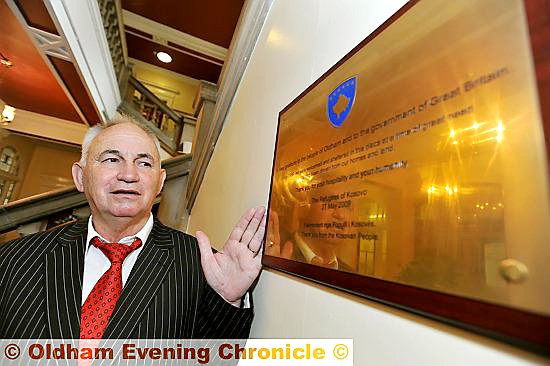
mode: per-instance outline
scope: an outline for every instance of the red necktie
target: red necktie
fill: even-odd
[[[101,241],[99,237],[95,237],[91,240],[91,244],[100,249],[107,257],[111,262],[110,268],[103,274],[90,293],[82,307],[80,339],[101,339],[118,300],[122,291],[122,263],[127,256],[134,250],[140,247],[142,243],[140,239],[136,239],[131,245],[127,245],[116,243],[106,243]]]

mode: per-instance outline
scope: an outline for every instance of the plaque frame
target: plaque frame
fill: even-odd
[[[541,354],[546,356],[550,355],[550,317],[501,305],[385,280],[339,270],[325,268],[279,257],[264,254],[262,262],[268,268],[286,273],[396,308],[448,324]],[[541,102],[550,100],[550,49],[544,45],[550,44],[550,9],[546,0],[523,0],[536,76],[536,81],[546,149],[547,165],[550,160],[550,103]],[[281,115],[289,109],[344,63],[422,0],[411,0],[361,42],[298,96],[279,113],[278,134],[280,125]],[[275,159],[277,155],[276,143],[273,162],[272,179],[275,172]],[[270,198],[273,191],[273,178],[270,189]]]

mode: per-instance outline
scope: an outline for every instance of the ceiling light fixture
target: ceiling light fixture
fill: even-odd
[[[168,53],[164,52],[160,51],[162,52],[156,52],[156,56],[160,61],[164,63],[168,63],[172,62],[172,58]]]
[[[8,105],[4,105],[4,108],[1,115],[1,121],[3,126],[9,125],[13,120],[15,116],[16,110],[14,107]]]

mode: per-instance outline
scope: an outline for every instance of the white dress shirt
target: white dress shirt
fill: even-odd
[[[319,265],[321,265],[325,267],[334,269],[338,269],[338,260],[334,252],[331,257],[327,259],[322,258],[315,253],[301,236],[297,232],[293,234],[293,238],[298,248],[304,257],[306,263],[311,264],[314,262]]]
[[[84,259],[84,270],[82,288],[82,305],[84,303],[95,285],[101,277],[111,266],[111,262],[99,248],[97,248],[90,243],[92,238],[96,236],[107,242],[100,234],[98,234],[93,226],[91,215],[88,222],[87,247]],[[121,244],[130,245],[137,237],[142,241],[142,245],[138,248],[130,253],[125,259],[122,265],[122,282],[124,286],[136,261],[139,254],[143,249],[151,231],[153,226],[153,215],[150,214],[149,219],[141,230],[135,235],[122,238],[119,242]]]
[[[82,306],[95,285],[101,277],[111,266],[111,262],[100,249],[94,246],[89,242],[96,236],[107,242],[100,234],[98,234],[93,226],[91,215],[88,222],[87,247],[84,259],[84,269],[82,289]],[[142,229],[135,235],[122,238],[119,242],[121,244],[129,245],[137,238],[141,239],[142,245],[127,256],[123,262],[122,267],[122,282],[124,287],[139,254],[143,249],[151,231],[154,223],[153,216],[152,213]],[[247,291],[243,300],[243,308],[250,308],[249,292]]]

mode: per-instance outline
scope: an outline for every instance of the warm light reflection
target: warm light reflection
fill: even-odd
[[[383,214],[373,214],[369,215],[369,219],[373,220],[377,220],[384,219],[386,218],[386,214],[385,213]]]
[[[267,40],[268,43],[281,46],[288,42],[286,38],[282,32],[277,29],[271,29],[271,30],[268,35]]]
[[[295,181],[297,187],[299,188],[303,188],[309,185],[313,178],[312,176],[304,174],[298,176]]]
[[[297,185],[302,187],[307,185],[307,181],[301,177],[299,177],[296,179],[296,183]]]
[[[464,143],[470,140],[472,144],[477,144],[495,141],[499,143],[503,142],[505,128],[503,122],[499,120],[496,126],[492,128],[481,129],[484,125],[488,125],[488,122],[479,122],[475,121],[468,127],[461,129],[452,128],[449,132],[449,137],[452,141],[452,145],[457,145],[459,142]],[[496,132],[496,136],[492,134]],[[487,134],[493,135],[489,137]]]
[[[492,210],[496,210],[495,211],[500,208],[502,208],[505,206],[500,202],[495,205],[490,205],[489,202],[480,203],[477,203],[475,206],[476,209],[485,210],[485,209],[489,209],[489,206]]]
[[[504,127],[502,121],[498,121],[497,128],[497,136],[496,138],[497,142],[501,143],[503,139],[504,129]]]
[[[2,125],[7,125],[13,121],[15,117],[16,109],[13,107],[6,104],[1,114],[1,119]]]
[[[284,197],[289,200],[289,203],[302,205],[307,203],[307,202],[301,192],[307,191],[306,187],[310,186],[313,179],[313,176],[303,173],[297,174],[287,178],[282,185],[283,193]]]
[[[496,127],[490,128],[479,132],[475,135],[478,139],[472,143],[477,144],[488,142],[493,142],[495,141],[499,143],[503,142],[505,128],[503,123],[500,119],[497,123]],[[488,134],[493,134],[495,133],[497,134],[489,137],[484,137]],[[480,139],[483,135],[484,138]]]
[[[455,186],[448,185],[448,184],[444,186],[442,185],[440,186],[432,184],[426,190],[429,196],[430,195],[440,196],[438,195],[445,194],[451,196],[457,194],[458,194],[459,190],[458,186],[454,185]]]

